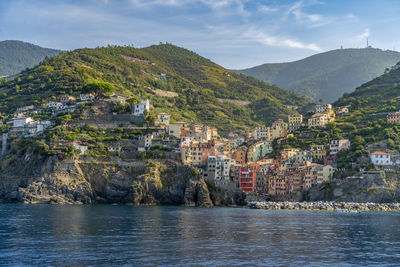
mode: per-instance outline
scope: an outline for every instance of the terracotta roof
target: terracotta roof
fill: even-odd
[[[376,152],[369,153],[372,155],[389,155],[389,153],[384,152],[380,151],[376,151]]]

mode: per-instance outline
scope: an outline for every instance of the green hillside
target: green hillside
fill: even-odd
[[[15,75],[16,74],[27,68],[31,68],[39,63],[46,57],[50,57],[56,55],[61,51],[58,50],[50,49],[27,43],[20,41],[0,41],[0,77]]]
[[[248,126],[264,125],[279,117],[285,116],[292,111],[285,105],[296,105],[302,107],[310,103],[309,99],[249,77],[232,72],[188,50],[169,44],[162,44],[140,49],[129,47],[112,47],[89,49],[80,49],[69,52],[64,52],[54,57],[45,59],[40,65],[23,72],[15,79],[0,86],[0,112],[9,113],[14,111],[17,107],[28,104],[33,104],[40,106],[56,96],[67,94],[78,95],[85,84],[96,81],[102,81],[112,83],[118,93],[128,95],[132,94],[144,99],[149,98],[156,111],[162,111],[169,112],[175,120],[181,120],[199,122],[215,126],[224,131],[234,129],[244,131]]]
[[[310,57],[297,61],[287,63],[265,64],[251,68],[237,71],[239,73],[252,76],[267,82],[278,86],[309,97],[316,101],[320,99],[330,102],[334,101],[347,92],[351,92],[358,86],[383,74],[386,68],[389,68],[397,63],[400,59],[400,53],[393,51],[383,50],[372,48],[366,48],[362,49],[340,49],[314,55]]]
[[[388,112],[400,111],[400,62],[398,64],[381,76],[359,87],[352,93],[347,93],[334,103],[336,107],[350,105],[350,113],[340,118],[337,122],[337,124],[347,136],[361,140],[362,145],[366,145],[374,147],[380,147],[384,149],[391,149],[400,151],[400,125],[386,123],[386,116]]]

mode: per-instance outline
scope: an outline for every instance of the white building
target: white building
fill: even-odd
[[[328,103],[320,103],[316,104],[315,108],[315,112],[318,113],[323,113],[330,109],[332,109],[332,105]]]
[[[334,155],[336,154],[343,149],[349,149],[350,147],[350,141],[347,139],[342,139],[340,140],[332,140],[329,146],[330,155]]]
[[[149,111],[150,109],[150,104],[149,100],[143,100],[145,101],[141,101],[141,103],[136,103],[134,109],[134,115],[136,116],[140,116],[144,115],[145,111]]]
[[[378,165],[392,165],[392,163],[391,158],[389,153],[384,152],[380,151],[375,151],[377,152],[370,153],[370,159],[373,164]]]
[[[46,129],[50,127],[51,126],[51,122],[47,120],[45,121],[41,121],[37,123],[36,133],[37,131],[37,133],[42,132]]]
[[[215,156],[209,156],[208,158],[207,167],[207,171],[208,179],[212,181],[217,185],[224,186],[228,185],[230,182],[230,168],[235,164],[235,160],[227,157],[226,155],[219,155]]]
[[[349,112],[349,107],[351,106],[342,106],[344,107],[339,107],[337,108],[337,112],[335,112],[339,115],[342,115],[350,113]]]
[[[20,107],[16,110],[17,114],[19,112],[25,112],[31,110],[35,109],[34,108],[34,107],[33,105],[29,105],[29,106]]]
[[[15,128],[22,127],[26,127],[24,126],[30,123],[34,121],[33,120],[31,117],[17,117],[19,118],[14,118],[13,121],[13,127]]]
[[[56,110],[60,110],[65,108],[63,103],[59,102],[51,102],[47,104],[47,108],[56,109]]]
[[[80,155],[84,155],[86,152],[88,148],[88,143],[80,142],[75,142],[74,144],[74,148],[80,150]]]
[[[92,94],[80,94],[80,100],[83,101],[88,101],[94,99],[94,95]]]
[[[158,120],[160,124],[168,126],[170,123],[170,115],[165,113],[159,113],[158,116]]]

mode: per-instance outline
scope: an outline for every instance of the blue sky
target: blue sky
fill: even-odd
[[[394,0],[303,0],[295,1],[251,0],[64,0],[0,0],[0,40],[21,40],[47,47],[69,50],[77,48],[102,46],[110,44],[123,45],[132,44],[136,47],[142,47],[161,42],[169,42],[192,50],[228,68],[243,68],[266,63],[292,61],[321,52],[339,48],[341,45],[345,48],[353,47],[358,48],[365,47],[367,36],[373,47],[400,51],[400,1]]]

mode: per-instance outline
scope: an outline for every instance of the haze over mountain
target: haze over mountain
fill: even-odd
[[[66,94],[78,95],[84,85],[97,81],[107,82],[113,84],[118,93],[128,95],[132,94],[144,99],[149,99],[156,111],[168,112],[176,120],[200,122],[217,127],[222,130],[243,130],[250,126],[264,125],[279,117],[286,116],[293,111],[288,105],[301,107],[310,103],[309,99],[280,88],[265,83],[254,78],[232,72],[189,50],[169,44],[162,44],[140,49],[131,47],[111,46],[105,48],[81,49],[69,52],[64,52],[54,57],[45,59],[41,64],[33,68],[22,72],[17,78],[6,83],[0,87],[0,92],[3,96],[0,108],[1,112],[13,112],[18,107],[29,104],[41,105],[55,97]]]
[[[255,77],[271,84],[275,84],[282,88],[286,88],[292,91],[309,97],[317,101],[320,99],[330,102],[334,101],[347,92],[352,92],[358,86],[383,74],[386,68],[389,68],[400,61],[400,53],[395,51],[383,50],[369,47],[361,49],[342,49],[334,50],[314,55],[301,60],[287,63],[264,64],[259,66],[242,70],[237,70],[236,72]]]
[[[31,68],[39,63],[46,57],[50,57],[59,54],[60,52],[59,50],[44,48],[33,44],[20,41],[10,40],[0,41],[0,77],[15,75],[16,74],[27,68]]]

